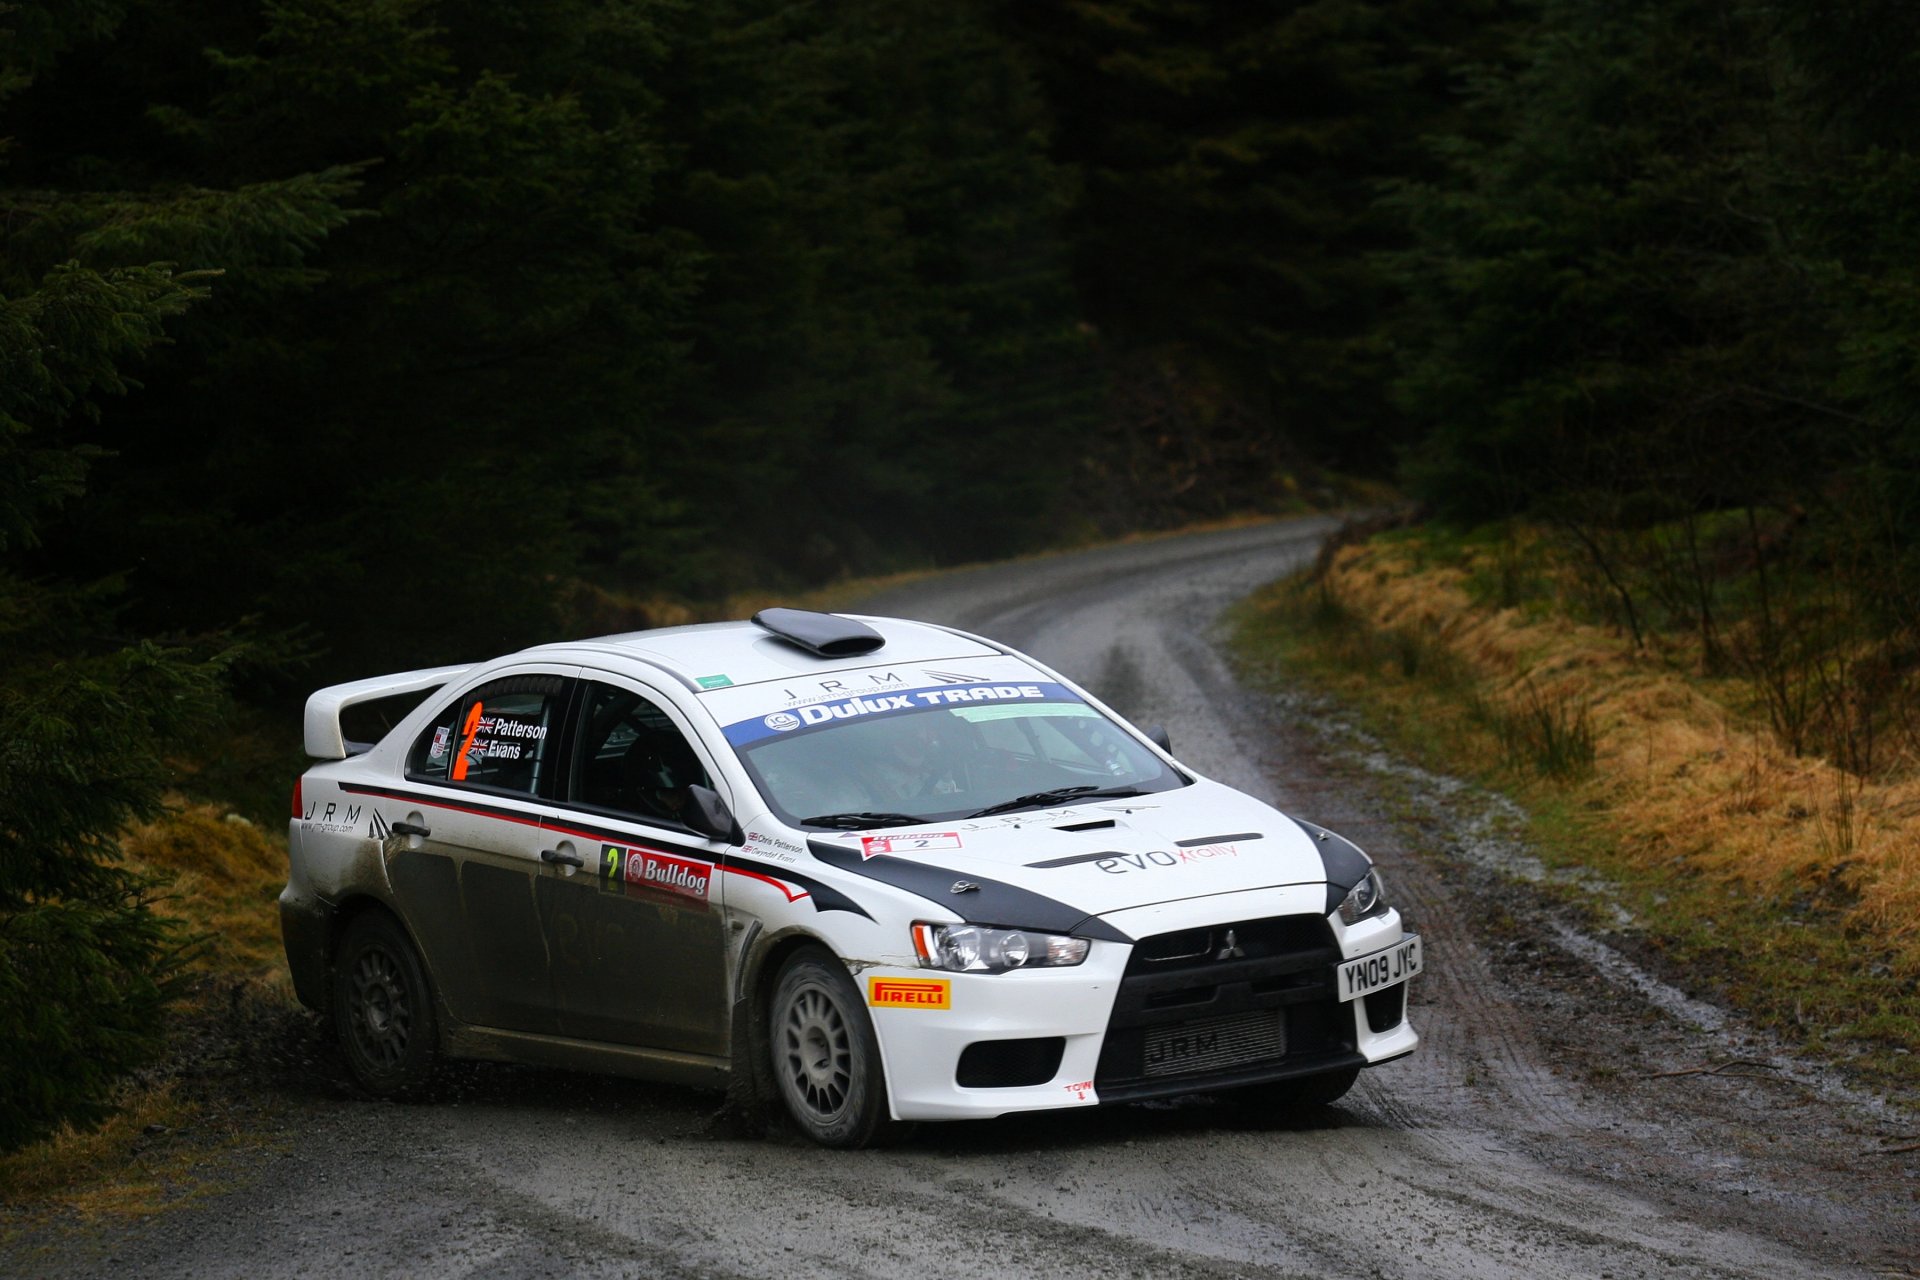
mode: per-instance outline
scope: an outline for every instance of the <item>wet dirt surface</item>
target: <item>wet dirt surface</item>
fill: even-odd
[[[1920,1275],[1920,1154],[1887,1151],[1919,1140],[1917,1114],[1860,1094],[1635,965],[1627,945],[1546,901],[1528,882],[1551,878],[1512,837],[1501,802],[1397,762],[1310,698],[1245,693],[1216,647],[1215,620],[1223,606],[1307,560],[1332,522],[1304,520],[1169,539],[952,575],[877,597],[868,608],[950,623],[1016,644],[1078,679],[1141,724],[1166,723],[1178,755],[1198,769],[1353,837],[1379,860],[1395,900],[1426,939],[1428,972],[1414,983],[1411,1013],[1424,1039],[1414,1056],[1369,1072],[1339,1105],[1300,1113],[1264,1113],[1231,1096],[922,1128],[904,1147],[834,1155],[783,1137],[740,1137],[716,1119],[717,1097],[605,1079],[495,1067],[458,1068],[441,1102],[403,1107],[350,1098],[323,1071],[282,1075],[283,1112],[266,1149],[224,1159],[213,1192],[143,1222],[21,1223],[0,1252],[0,1274],[12,1276],[944,1276],[1763,1277]]]

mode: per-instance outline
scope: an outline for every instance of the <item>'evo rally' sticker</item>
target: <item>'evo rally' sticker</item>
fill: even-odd
[[[1059,701],[1079,703],[1079,699],[1061,684],[1050,682],[1008,683],[939,686],[892,693],[856,696],[833,702],[812,704],[751,717],[726,726],[725,735],[730,744],[740,748],[773,737],[837,721],[871,717],[949,705]]]
[[[1107,874],[1124,874],[1161,868],[1177,868],[1215,859],[1240,857],[1240,850],[1236,844],[1218,843],[1143,852],[1106,851],[1068,856],[1025,864],[1030,868],[1051,869],[1088,864]]]

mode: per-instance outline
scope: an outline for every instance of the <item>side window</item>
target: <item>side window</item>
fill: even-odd
[[[506,677],[473,690],[445,708],[411,748],[407,768],[408,776],[421,780],[535,794],[549,769],[557,743],[566,679],[560,676],[526,675]]]
[[[691,746],[659,706],[636,692],[596,682],[589,685],[577,742],[578,753],[571,773],[570,800],[576,804],[643,820],[684,826],[683,814],[691,785],[711,786],[711,780]]]

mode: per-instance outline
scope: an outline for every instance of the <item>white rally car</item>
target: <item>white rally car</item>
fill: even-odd
[[[1057,672],[991,641],[924,623],[773,609],[749,622],[680,627],[530,649],[475,666],[412,672],[323,689],[306,704],[305,747],[317,759],[293,792],[290,881],[280,899],[285,943],[298,997],[332,1017],[354,1076],[376,1095],[418,1090],[442,1055],[508,1060],[731,1088],[738,1098],[779,1098],[801,1132],[828,1146],[863,1146],[900,1121],[972,1118],[1229,1089],[1287,1104],[1331,1102],[1367,1067],[1414,1050],[1404,993],[1423,958],[1364,853],[1342,838],[1199,776]]]

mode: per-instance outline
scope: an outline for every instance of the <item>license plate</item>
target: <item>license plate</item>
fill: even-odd
[[[1421,938],[1416,935],[1410,935],[1388,948],[1356,958],[1339,962],[1340,1001],[1345,1002],[1399,984],[1422,970]]]

